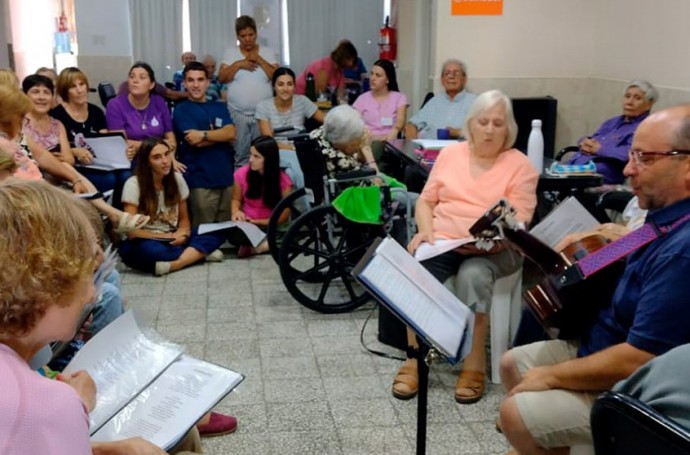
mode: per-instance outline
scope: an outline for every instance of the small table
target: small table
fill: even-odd
[[[599,174],[577,175],[562,177],[549,175],[542,172],[537,187],[537,206],[534,217],[533,223],[536,223],[549,213],[555,206],[568,196],[573,196],[581,200],[582,195],[586,189],[601,186],[604,182],[603,176]],[[547,160],[546,169],[552,160]]]

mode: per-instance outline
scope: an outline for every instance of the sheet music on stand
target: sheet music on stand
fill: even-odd
[[[391,238],[387,237],[375,241],[353,271],[353,275],[364,286],[382,303],[414,330],[429,346],[436,349],[451,363],[456,363],[470,353],[474,319],[474,313],[418,262],[401,246]]]

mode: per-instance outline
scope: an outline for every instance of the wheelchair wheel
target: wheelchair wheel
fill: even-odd
[[[290,294],[301,304],[315,311],[323,313],[341,313],[351,311],[366,303],[370,297],[366,290],[351,276],[351,271],[373,241],[382,232],[380,226],[358,224],[350,222],[341,217],[332,206],[319,206],[303,214],[290,227],[284,237],[280,252],[279,266],[282,280]]]
[[[290,220],[295,221],[304,211],[304,207],[299,207],[298,200],[307,194],[306,188],[300,188],[289,194],[278,203],[274,209],[269,220],[266,233],[270,253],[277,265],[278,264],[280,247],[286,232],[286,229],[278,224],[278,220],[281,214],[286,208],[290,208]]]

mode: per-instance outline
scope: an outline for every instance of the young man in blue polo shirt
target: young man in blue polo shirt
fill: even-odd
[[[204,65],[200,62],[193,62],[186,65],[183,71],[185,87],[188,93],[188,100],[178,105],[174,110],[173,121],[176,137],[181,138],[178,150],[180,161],[187,166],[185,177],[190,189],[190,210],[192,222],[194,226],[204,223],[210,223],[230,220],[231,189],[233,184],[234,160],[233,143],[236,137],[235,128],[226,105],[220,102],[206,100],[206,91],[210,82]]]
[[[689,305],[690,283],[687,277],[690,266],[690,222],[685,218],[690,212],[690,105],[683,105],[652,114],[640,124],[634,136],[629,161],[623,173],[630,179],[634,194],[638,196],[640,208],[649,210],[646,220],[664,233],[628,256],[625,268],[609,307],[603,309],[585,337],[579,343],[554,340],[517,347],[505,354],[501,364],[501,379],[509,394],[500,407],[500,427],[515,450],[521,454],[583,453],[591,453],[590,407],[599,393],[609,389],[618,381],[625,378],[653,358],[690,341]]]

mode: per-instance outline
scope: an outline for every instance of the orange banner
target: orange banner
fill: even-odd
[[[502,15],[503,9],[503,0],[451,0],[451,15]]]

